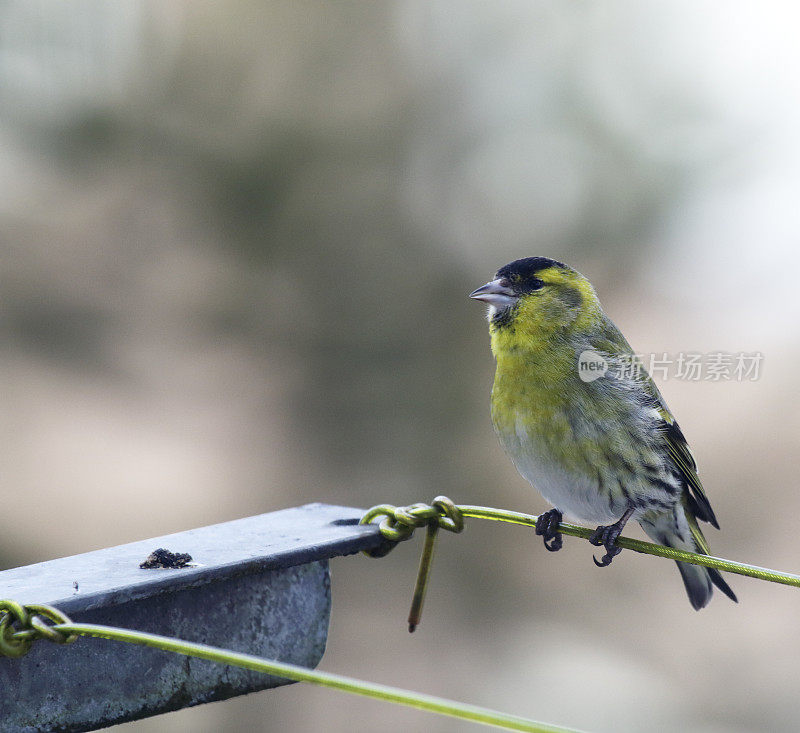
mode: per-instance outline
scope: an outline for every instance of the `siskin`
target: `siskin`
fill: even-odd
[[[539,256],[513,261],[496,272],[495,279],[471,293],[470,297],[487,303],[491,346],[497,365],[491,400],[492,420],[500,441],[519,471],[555,508],[539,516],[535,533],[543,536],[547,550],[556,551],[563,545],[558,526],[564,512],[586,523],[599,524],[589,542],[606,550],[599,567],[608,565],[621,550],[615,543],[627,521],[634,518],[657,544],[709,555],[709,547],[699,527],[698,519],[720,528],[700,482],[694,460],[682,432],[649,375],[642,368],[625,338],[604,312],[589,280],[563,263]],[[738,599],[717,570],[677,562],[691,604],[697,611],[709,604],[715,585],[734,602]],[[580,371],[579,360],[587,368],[593,362],[603,374]]]

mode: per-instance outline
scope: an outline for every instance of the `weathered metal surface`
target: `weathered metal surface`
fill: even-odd
[[[27,603],[50,603],[68,614],[75,621],[113,625],[187,639],[311,667],[315,667],[324,653],[330,610],[330,592],[327,558],[380,546],[382,540],[375,527],[359,527],[356,523],[363,510],[319,504],[312,504],[0,572],[0,597]],[[89,730],[287,683],[277,678],[129,644],[83,638],[68,646],[57,646],[45,641],[37,642],[27,656],[20,659],[0,659],[0,731],[80,731]],[[157,547],[192,555],[195,567],[142,570],[138,566]]]

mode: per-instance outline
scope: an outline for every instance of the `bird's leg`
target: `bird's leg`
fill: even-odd
[[[554,552],[560,550],[563,544],[562,536],[558,529],[559,524],[562,520],[563,516],[559,510],[554,508],[540,515],[537,519],[535,527],[535,534],[544,537],[544,545],[548,551]]]
[[[607,552],[599,562],[593,555],[593,560],[598,567],[604,567],[610,565],[614,557],[621,552],[621,549],[616,543],[625,525],[635,510],[633,507],[629,507],[621,518],[616,522],[607,526],[598,526],[589,539],[590,543],[595,546],[604,546]]]

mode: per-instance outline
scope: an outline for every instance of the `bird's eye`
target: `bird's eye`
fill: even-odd
[[[537,278],[531,278],[526,284],[526,289],[530,291],[534,291],[540,289],[544,286],[544,282]]]

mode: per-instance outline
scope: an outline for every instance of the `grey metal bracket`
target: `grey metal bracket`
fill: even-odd
[[[65,612],[75,621],[104,624],[168,635],[310,667],[316,667],[325,650],[331,603],[328,559],[386,545],[375,525],[358,526],[362,509],[321,504],[311,504],[0,572],[0,597],[27,603],[47,603]],[[80,639],[70,646],[57,646],[45,641],[36,642],[27,656],[19,659],[0,658],[0,731],[86,731],[288,683],[282,679],[134,645],[96,639]],[[192,566],[175,569],[142,569],[138,567],[154,549],[161,548],[192,555]]]

